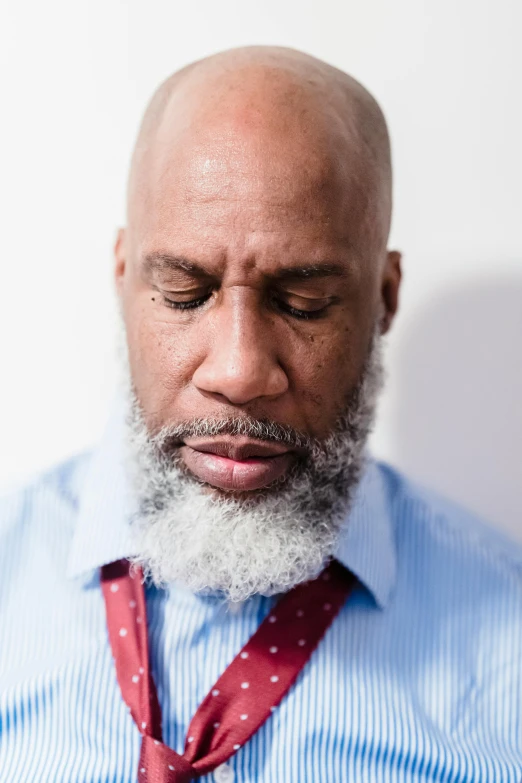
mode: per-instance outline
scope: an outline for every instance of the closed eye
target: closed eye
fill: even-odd
[[[328,304],[317,309],[311,310],[305,310],[296,308],[281,300],[276,300],[275,304],[281,311],[299,319],[307,320],[314,319],[318,319],[324,316],[328,308]]]
[[[325,315],[328,308],[332,302],[331,300],[322,300],[319,307],[308,309],[297,308],[282,299],[274,297],[272,300],[274,306],[282,312],[295,318],[303,320],[319,319]],[[212,295],[211,291],[189,300],[174,300],[162,294],[165,305],[175,310],[182,311],[196,309],[204,305]]]
[[[211,292],[194,299],[186,301],[178,301],[170,299],[164,295],[163,296],[164,303],[170,308],[182,311],[185,310],[195,309],[203,305],[211,296]]]

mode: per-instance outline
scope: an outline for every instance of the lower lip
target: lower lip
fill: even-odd
[[[294,455],[289,452],[271,457],[261,458],[255,457],[239,461],[211,453],[201,452],[185,445],[180,448],[181,454],[187,468],[198,478],[202,481],[220,489],[232,491],[249,491],[264,488],[286,473],[294,460]]]

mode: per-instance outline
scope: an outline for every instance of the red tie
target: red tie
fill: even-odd
[[[140,569],[131,569],[128,560],[121,560],[102,567],[101,582],[105,601],[109,636],[121,692],[142,735],[142,740],[138,774],[138,783],[186,783],[213,770],[228,759],[245,744],[267,719],[291,686],[346,600],[354,583],[354,577],[337,561],[332,561],[316,580],[299,585],[283,596],[218,680],[199,706],[189,726],[183,756],[162,743],[161,712],[149,665],[145,594]]]

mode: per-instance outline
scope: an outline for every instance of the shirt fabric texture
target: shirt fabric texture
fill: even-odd
[[[450,783],[519,783],[522,779],[522,549],[453,504],[412,483],[392,468],[369,459],[335,556],[359,579],[356,588],[281,704],[251,740],[223,768],[200,779],[204,783],[349,783],[401,783],[426,780]],[[109,644],[99,577],[100,566],[131,554],[128,526],[132,505],[121,454],[121,416],[113,416],[98,449],[65,462],[0,502],[0,783],[135,783],[141,737],[120,694]],[[165,590],[146,587],[151,666],[162,710],[164,742],[182,754],[187,727],[199,704],[278,599],[258,596],[231,608],[217,598],[196,596],[177,585]]]

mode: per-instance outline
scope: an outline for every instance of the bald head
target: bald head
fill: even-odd
[[[147,109],[141,126],[132,161],[128,193],[129,219],[139,218],[139,210],[153,198],[154,180],[178,162],[177,149],[199,148],[201,166],[219,165],[218,157],[230,159],[235,151],[238,177],[245,171],[245,160],[250,153],[278,164],[280,176],[294,177],[305,168],[319,189],[329,185],[334,178],[352,190],[352,222],[360,221],[357,231],[368,231],[381,243],[386,241],[389,230],[391,210],[391,170],[389,138],[383,113],[369,92],[349,75],[313,57],[291,49],[272,47],[249,47],[224,52],[194,63],[173,74],[158,88]],[[267,166],[266,176],[277,178],[275,167]]]

